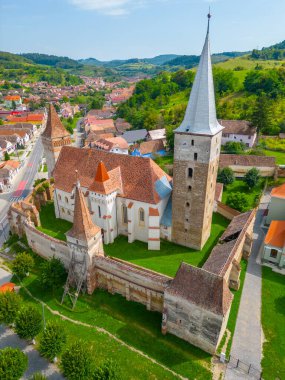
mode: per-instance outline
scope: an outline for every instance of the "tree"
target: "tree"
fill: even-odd
[[[13,99],[12,102],[12,109],[15,110],[17,106],[16,105],[15,101]]]
[[[20,379],[26,370],[28,366],[28,358],[20,349],[8,347],[0,350],[0,379],[7,380],[16,380]]]
[[[40,340],[40,345],[39,349],[42,355],[52,360],[62,352],[63,347],[66,342],[66,333],[64,328],[60,323],[53,321],[47,323],[46,329],[43,332],[42,336]]]
[[[66,271],[60,259],[53,257],[49,260],[47,260],[42,263],[40,268],[41,270],[40,280],[42,285],[46,288],[50,289],[54,289],[59,287],[65,282],[66,278]]]
[[[256,168],[251,168],[246,174],[244,178],[244,182],[247,184],[250,189],[254,188],[258,183],[260,178],[260,173],[258,169]]]
[[[4,160],[6,161],[10,160],[10,156],[7,151],[6,151],[4,155]]]
[[[70,380],[88,380],[92,378],[93,360],[93,356],[91,351],[89,347],[81,340],[77,340],[69,346],[62,356],[61,360],[61,364],[63,371],[64,375]]]
[[[119,369],[116,363],[111,360],[107,360],[99,367],[95,369],[92,379],[95,380],[120,380],[121,378],[121,374]]]
[[[28,339],[32,339],[37,335],[38,335],[42,328],[42,317],[40,313],[35,307],[31,306],[26,306],[28,307],[22,307],[20,310],[16,319],[15,325],[15,329],[17,333],[21,338]]]
[[[242,142],[232,142],[230,141],[223,145],[223,151],[229,154],[243,154],[246,148],[246,145]]]
[[[10,324],[14,322],[16,318],[18,312],[20,308],[21,302],[21,297],[17,294],[16,293],[8,291],[4,293],[0,293],[0,323]]]
[[[259,132],[261,132],[265,134],[274,134],[276,131],[276,125],[274,129],[273,119],[272,104],[272,103],[270,99],[263,93],[261,95],[257,97],[254,108],[252,113],[251,120],[252,124],[257,127]],[[279,128],[277,127],[277,128],[279,132]]]
[[[248,200],[245,194],[238,192],[234,192],[236,193],[230,193],[227,198],[226,203],[226,204],[232,208],[242,212],[246,210],[248,206]]]
[[[24,278],[31,269],[33,268],[34,264],[34,260],[32,256],[30,254],[23,252],[24,253],[19,253],[14,261],[13,260],[12,266],[12,270],[14,274],[15,274],[20,278]]]
[[[235,179],[234,173],[232,169],[228,167],[226,167],[221,170],[219,168],[217,179],[217,181],[222,183],[226,186],[233,183]]]

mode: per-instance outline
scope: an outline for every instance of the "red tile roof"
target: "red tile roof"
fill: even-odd
[[[9,96],[5,96],[4,99],[4,100],[11,101],[16,101],[21,99],[22,98],[18,95],[7,95]]]
[[[265,238],[264,243],[274,247],[283,248],[285,245],[285,221],[277,221],[273,220],[270,225],[269,229]]]
[[[285,184],[282,185],[277,187],[276,187],[272,189],[271,194],[272,197],[276,197],[285,199]]]
[[[55,187],[68,192],[72,191],[73,185],[76,181],[76,174],[75,170],[78,170],[80,182],[83,187],[88,189],[94,182],[98,166],[101,161],[104,163],[109,175],[112,170],[118,168],[120,169],[120,175],[122,186],[121,196],[131,199],[154,204],[156,204],[161,200],[155,188],[155,182],[165,176],[171,182],[171,178],[150,158],[136,157],[120,154],[115,154],[89,148],[83,149],[68,146],[64,146],[61,151],[54,170],[53,175],[55,179]],[[113,174],[117,177],[118,171]]]
[[[256,127],[253,127],[249,121],[243,120],[226,120],[218,119],[219,123],[224,127],[222,134],[231,134],[248,135],[253,136],[257,131]]]
[[[260,156],[250,155],[225,154],[224,154],[220,155],[219,167],[222,168],[229,166],[235,165],[239,166],[260,167],[275,167],[276,165],[275,161],[276,161],[275,157]]]

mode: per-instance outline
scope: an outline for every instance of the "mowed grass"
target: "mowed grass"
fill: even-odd
[[[66,241],[66,238],[65,233],[69,230],[71,229],[72,225],[73,224],[68,221],[56,218],[54,208],[54,203],[52,202],[47,202],[46,206],[42,206],[40,212],[40,216],[41,226],[37,227],[38,230],[48,235],[58,239],[61,240]]]
[[[132,263],[155,271],[169,276],[174,277],[181,262],[183,261],[194,266],[200,267],[204,264],[213,248],[217,243],[219,238],[230,222],[221,215],[214,212],[213,217],[211,233],[210,237],[201,251],[197,251],[186,247],[180,246],[170,242],[161,240],[161,244],[160,251],[148,251],[146,243],[136,241],[132,243],[128,243],[127,238],[123,236],[117,237],[114,243],[105,246],[105,254],[114,257],[127,261]]]
[[[279,165],[285,165],[285,152],[281,152],[275,151],[264,149],[263,151],[266,156],[276,157],[276,164]]]
[[[236,179],[232,184],[226,187],[225,186],[223,191],[222,202],[226,204],[227,203],[227,199],[229,194],[239,192],[245,195],[247,199],[248,203],[246,210],[249,210],[255,207],[256,207],[256,199],[260,196],[262,192],[264,187],[265,181],[262,177],[259,181],[258,185],[254,188],[250,190],[244,181],[240,179]]]
[[[285,379],[285,276],[272,271],[271,268],[263,266],[262,269],[262,326],[265,337],[265,341],[263,344],[263,356],[262,361],[263,379]]]
[[[103,328],[127,344],[143,352],[155,360],[183,376],[192,379],[211,380],[211,355],[170,334],[165,336],[161,334],[161,314],[147,311],[145,307],[138,303],[128,301],[119,295],[112,295],[102,290],[97,290],[90,296],[85,294],[79,297],[74,312],[70,307],[70,303],[67,298],[62,306],[60,302],[63,290],[59,288],[53,293],[42,287],[39,280],[39,268],[43,259],[36,257],[36,267],[23,282],[32,295],[45,302],[49,307],[74,320],[79,321]],[[118,342],[113,338],[95,329],[73,324],[69,322],[62,321],[68,332],[69,340],[80,338],[84,340],[87,346],[92,348],[95,362],[99,365],[108,358],[112,359],[117,362],[122,371],[122,379],[172,379],[177,378],[166,370]],[[21,293],[26,302],[34,302],[22,288]],[[47,320],[55,317],[46,310],[45,316]],[[37,303],[37,307],[41,310],[41,306]]]

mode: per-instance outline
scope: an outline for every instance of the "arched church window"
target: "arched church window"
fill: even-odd
[[[128,222],[127,211],[127,207],[124,203],[122,206],[122,220],[123,224],[127,224]]]
[[[139,225],[144,225],[145,223],[145,213],[143,208],[140,208],[139,211]]]

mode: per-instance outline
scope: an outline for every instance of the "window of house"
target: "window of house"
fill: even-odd
[[[275,249],[271,249],[270,256],[271,257],[276,259],[278,254],[278,251]]]
[[[123,204],[122,207],[122,220],[123,224],[127,224],[128,222],[127,212],[127,208],[125,204]]]
[[[194,140],[191,140],[191,145],[194,146]]]
[[[98,213],[100,219],[101,217],[101,208],[102,207],[98,206]]]
[[[139,225],[144,225],[145,223],[145,213],[143,209],[141,207],[139,210]]]
[[[194,153],[194,160],[197,161],[198,157],[198,153]]]
[[[191,178],[193,177],[193,169],[192,168],[188,168],[188,177]]]
[[[249,141],[251,137],[249,134],[248,137]]]

